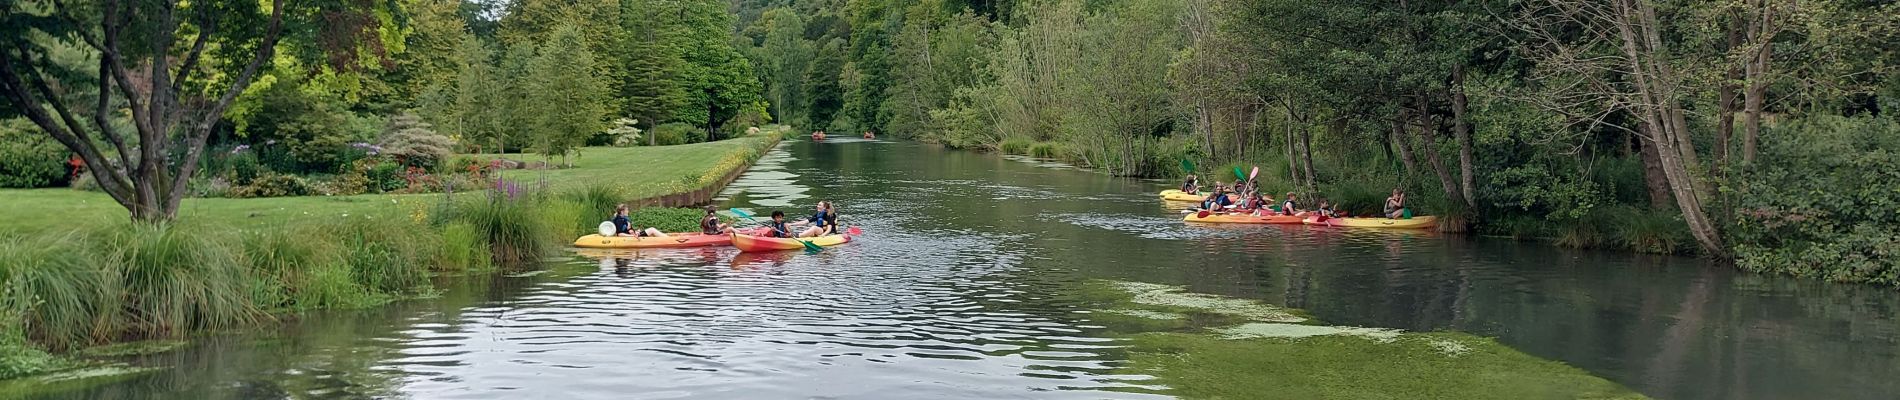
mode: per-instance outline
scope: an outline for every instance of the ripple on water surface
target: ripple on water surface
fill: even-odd
[[[1116,375],[1115,342],[1082,334],[1056,312],[1013,306],[1033,296],[1008,276],[1023,254],[1001,246],[997,237],[881,234],[819,253],[739,254],[730,250],[588,253],[595,258],[575,262],[598,271],[557,282],[540,283],[514,299],[464,309],[457,324],[417,324],[400,334],[400,356],[385,363],[406,375],[401,392],[485,398],[508,397],[510,392],[608,398],[639,392],[643,398],[872,398],[901,393],[906,398],[1058,398],[1147,397],[1151,395],[1103,390],[1138,388],[1147,377]]]

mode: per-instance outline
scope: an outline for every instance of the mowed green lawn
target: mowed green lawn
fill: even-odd
[[[503,176],[527,188],[542,182],[544,173],[548,188],[557,191],[600,185],[616,186],[631,199],[662,195],[678,189],[684,176],[699,176],[714,168],[729,154],[753,148],[766,138],[754,136],[715,142],[673,146],[621,148],[595,147],[582,149],[572,168],[546,171],[524,170],[504,171]],[[179,220],[224,224],[240,228],[267,228],[348,216],[408,218],[416,211],[443,201],[443,194],[412,194],[406,195],[315,196],[247,199],[199,198],[184,199]],[[117,221],[127,218],[127,212],[104,193],[62,189],[0,189],[0,234],[40,232],[102,221]],[[540,159],[532,153],[508,156],[515,160]]]

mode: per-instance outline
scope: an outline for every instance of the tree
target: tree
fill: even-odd
[[[616,97],[621,101],[621,113],[635,117],[652,128],[672,117],[687,101],[685,88],[681,83],[680,75],[685,63],[683,57],[685,49],[676,38],[680,33],[676,18],[669,18],[672,3],[647,0],[629,0],[624,2],[621,14],[619,42],[609,54],[620,67],[614,83]],[[648,135],[649,145],[654,145],[655,136]]]
[[[606,78],[598,75],[595,56],[589,50],[579,28],[573,25],[563,25],[554,29],[536,57],[530,64],[530,82],[526,93],[535,123],[532,130],[537,151],[548,157],[561,156],[566,162],[566,156],[585,142],[586,138],[605,129],[607,116],[611,107]]]
[[[492,53],[486,45],[471,35],[465,35],[456,48],[457,74],[451,109],[447,116],[452,123],[447,125],[449,133],[480,144],[476,147],[493,145],[498,153],[503,153],[507,150],[511,131],[502,117],[506,115],[501,108],[507,96],[504,92],[505,84],[499,81],[502,75],[493,64]]]
[[[96,4],[73,5],[60,2],[23,1],[0,4],[0,16],[9,22],[0,28],[0,89],[12,109],[24,114],[47,134],[84,159],[97,183],[137,221],[161,222],[173,219],[207,142],[222,115],[272,58],[289,15],[297,27],[316,27],[328,40],[326,49],[346,49],[353,53],[362,32],[345,29],[331,30],[323,23],[350,18],[311,18],[318,13],[338,17],[362,15],[352,6],[357,2],[304,4],[293,10],[286,7],[283,0],[272,0],[268,11],[255,1],[106,1]],[[97,72],[84,76],[66,75],[67,67],[48,58],[46,41],[78,42],[93,50]],[[89,86],[95,87],[96,103],[89,112],[69,106],[66,95]],[[121,132],[111,121],[118,112],[129,113],[133,132]]]
[[[1550,89],[1547,106],[1566,115],[1601,115],[1626,111],[1636,117],[1637,126],[1621,128],[1641,137],[1646,148],[1652,148],[1685,223],[1701,248],[1710,255],[1726,259],[1729,253],[1719,230],[1705,207],[1710,195],[1697,171],[1699,165],[1689,129],[1685,102],[1691,88],[1673,56],[1678,50],[1664,40],[1656,6],[1645,0],[1616,0],[1605,2],[1578,0],[1544,0],[1526,7],[1507,23],[1530,37],[1520,50],[1538,62],[1539,77]],[[1606,104],[1609,109],[1590,113],[1575,113],[1575,108]],[[1603,123],[1601,117],[1590,123]]]
[[[809,124],[809,117],[805,114],[808,107],[802,88],[803,79],[813,60],[815,50],[811,41],[804,38],[805,24],[800,16],[786,8],[776,8],[766,12],[761,19],[766,31],[763,43],[755,52],[759,55],[757,62],[764,70],[766,92],[772,104],[772,111],[778,120],[802,125]]]

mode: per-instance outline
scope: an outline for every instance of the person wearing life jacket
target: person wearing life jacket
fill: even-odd
[[[1298,208],[1298,204],[1296,200],[1296,195],[1293,191],[1286,194],[1286,199],[1280,204],[1281,208],[1280,213],[1283,215],[1296,215]]]
[[[1179,190],[1182,192],[1189,194],[1198,194],[1199,188],[1198,178],[1194,175],[1188,175]]]
[[[795,225],[810,227],[800,233],[798,237],[816,237],[831,234],[834,230],[836,219],[836,215],[829,201],[820,201],[814,214],[806,220],[795,223]]]
[[[705,235],[722,235],[732,232],[731,225],[722,223],[718,216],[714,207],[708,206],[703,209],[707,212],[700,221],[701,233]]]
[[[1392,192],[1392,196],[1385,200],[1383,213],[1387,218],[1396,219],[1402,218],[1406,212],[1404,189],[1396,188]]]
[[[781,211],[775,211],[770,215],[771,221],[765,225],[770,229],[764,236],[776,238],[789,238],[793,237],[790,229],[785,220],[785,214]]]
[[[614,236],[620,236],[643,237],[666,237],[666,234],[654,228],[636,228],[632,226],[629,216],[629,207],[625,204],[620,204],[616,206],[616,214],[611,220],[615,228]]]

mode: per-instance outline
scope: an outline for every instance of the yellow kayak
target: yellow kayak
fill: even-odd
[[[1173,189],[1160,191],[1161,198],[1168,201],[1193,202],[1200,202],[1205,200],[1205,197],[1201,195],[1188,193]]]
[[[1300,224],[1305,218],[1301,216],[1293,216],[1273,214],[1257,216],[1247,213],[1217,214],[1211,214],[1203,218],[1197,213],[1190,213],[1183,218],[1184,222],[1207,223],[1263,224]]]
[[[1315,217],[1304,220],[1304,224],[1313,225],[1347,227],[1393,228],[1398,229],[1414,229],[1433,228],[1437,226],[1436,218],[1432,216],[1418,216],[1408,219],[1372,218],[1323,218]]]

